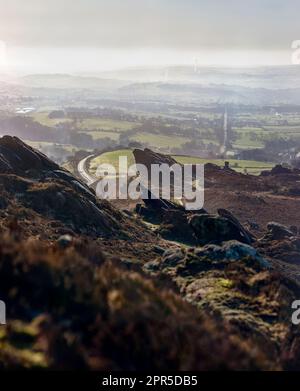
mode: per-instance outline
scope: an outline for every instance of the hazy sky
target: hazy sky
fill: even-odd
[[[300,0],[250,0],[246,1],[236,0],[7,0],[0,0],[0,41],[4,41],[6,48],[6,64],[19,69],[65,70],[73,64],[74,70],[105,69],[137,65],[173,63],[192,63],[196,57],[199,64],[206,63],[241,65],[260,63],[289,63],[291,42],[300,38],[299,18],[300,8]],[[0,45],[1,65],[5,50]]]

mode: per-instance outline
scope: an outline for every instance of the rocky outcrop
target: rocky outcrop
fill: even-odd
[[[185,243],[201,245],[211,243],[221,243],[225,241],[234,240],[249,244],[253,242],[254,238],[249,231],[241,225],[239,221],[228,211],[221,209],[218,210],[218,215],[209,214],[204,208],[196,212],[186,211],[184,207],[168,201],[160,199],[154,200],[144,200],[145,205],[138,204],[135,211],[146,220],[159,225],[157,232],[163,237],[167,239],[179,241]]]
[[[268,223],[267,228],[268,231],[264,237],[263,240],[281,240],[287,238],[293,237],[294,233],[289,229],[283,225],[275,222],[272,222]]]
[[[170,166],[177,163],[171,156],[161,154],[153,151],[147,148],[143,150],[137,149],[136,148],[133,152],[134,157],[137,164],[142,164],[146,166],[150,173],[151,169],[151,165],[156,164],[166,164]]]
[[[230,241],[220,245],[209,245],[199,248],[180,249],[167,251],[161,259],[147,263],[144,267],[145,271],[153,275],[164,275],[169,277],[177,286],[183,297],[203,311],[207,311],[223,322],[230,324],[243,339],[249,341],[253,349],[258,349],[263,345],[266,356],[280,367],[285,365],[282,360],[287,347],[283,348],[284,344],[288,343],[289,350],[292,342],[288,339],[293,327],[291,323],[291,304],[300,294],[299,286],[277,274],[272,268],[272,264],[264,258],[251,246],[235,241]]]
[[[261,176],[266,176],[271,175],[275,176],[276,175],[281,175],[292,174],[294,170],[290,168],[282,166],[283,165],[278,164],[269,171],[263,171],[261,174]]]
[[[68,172],[62,169],[44,155],[27,145],[16,137],[6,136],[0,138],[0,186],[2,197],[0,204],[3,216],[7,216],[7,208],[11,210],[11,216],[18,215],[19,225],[28,221],[24,215],[31,213],[31,219],[42,219],[47,226],[59,221],[65,228],[76,233],[96,236],[125,238],[141,236],[140,229],[137,224],[116,209],[107,202],[96,198],[94,191],[81,182]]]
[[[237,224],[232,220],[228,218],[218,215],[204,214],[199,215],[195,214],[189,218],[189,223],[192,228],[197,239],[199,244],[216,243],[220,243],[226,241],[233,240],[237,240],[241,242],[250,244],[251,242],[250,236],[246,234],[244,229],[238,224]]]
[[[290,229],[283,225],[271,221],[267,226],[268,230],[262,238],[255,242],[255,246],[259,251],[262,254],[276,265],[276,268],[289,278],[296,281],[300,281],[300,239],[298,235],[298,230],[293,227]]]
[[[56,170],[60,167],[45,156],[45,155],[29,146],[16,137],[7,136],[3,136],[0,140],[0,173],[24,174],[29,171],[36,171],[40,172],[46,170]]]

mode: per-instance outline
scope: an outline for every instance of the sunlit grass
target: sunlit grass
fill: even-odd
[[[129,130],[137,126],[138,124],[134,122],[124,121],[120,121],[111,119],[93,118],[89,118],[81,121],[77,121],[77,125],[80,129],[87,130],[95,130],[100,129],[98,130],[116,131],[118,132],[125,131]]]
[[[146,143],[151,147],[155,147],[170,148],[179,147],[188,141],[190,141],[188,139],[182,136],[176,136],[147,133],[148,132],[142,132],[137,134],[132,137],[132,140],[142,143]]]
[[[118,170],[119,160],[119,156],[126,156],[128,160],[128,167],[135,163],[134,157],[131,149],[124,149],[111,152],[107,152],[91,160],[90,165],[90,172],[95,173],[97,168],[100,164],[107,163],[112,165]],[[249,174],[259,175],[262,171],[271,169],[275,165],[272,163],[265,162],[246,160],[242,160],[226,159],[229,163],[232,169],[236,170],[238,172],[244,172],[245,168]],[[176,161],[182,164],[201,164],[212,163],[217,165],[221,167],[224,166],[225,159],[207,159],[195,157],[183,156],[172,156]]]

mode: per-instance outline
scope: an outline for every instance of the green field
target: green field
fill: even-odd
[[[182,136],[171,136],[158,134],[154,134],[145,132],[141,132],[131,137],[132,140],[135,141],[142,143],[146,143],[151,147],[170,149],[175,147],[179,147],[185,143],[189,140]]]
[[[282,125],[274,126],[269,125],[262,128],[256,127],[249,127],[233,128],[233,130],[237,136],[237,139],[232,144],[234,148],[239,149],[249,149],[264,148],[265,142],[274,139],[283,138],[287,140],[299,140],[300,136],[300,126],[280,126]]]
[[[89,119],[79,120],[77,121],[77,125],[80,129],[85,130],[98,130],[113,131],[120,132],[127,131],[139,125],[138,123],[126,121],[119,121],[111,119],[93,118],[87,118]]]
[[[50,112],[38,112],[30,114],[30,116],[34,121],[38,122],[43,125],[51,127],[57,126],[58,124],[63,123],[71,122],[71,119],[66,118],[56,119],[51,119],[48,117],[49,113]]]
[[[245,127],[241,128],[233,128],[233,130],[237,136],[237,138],[233,143],[233,147],[239,149],[252,149],[263,148],[264,146],[264,134],[267,132],[264,132],[262,128],[254,127],[253,128],[249,127]]]
[[[272,163],[255,161],[245,160],[230,159],[226,159],[229,163],[231,168],[238,172],[242,172],[246,169],[249,174],[257,175],[261,173],[262,171],[271,169],[275,165]],[[181,156],[172,156],[175,160],[182,164],[203,164],[210,163],[215,164],[222,167],[224,164],[225,160],[221,159],[204,159],[195,157]]]
[[[119,133],[115,132],[103,131],[94,130],[96,131],[82,131],[78,133],[81,133],[86,134],[92,136],[93,139],[96,140],[107,138],[116,141],[119,139]]]
[[[280,114],[274,112],[258,113],[260,112],[252,113],[237,113],[232,117],[234,122],[239,125],[233,125],[233,130],[238,139],[232,140],[233,147],[237,149],[244,149],[263,148],[267,141],[275,140],[281,138],[299,142],[300,136],[300,115],[296,112],[284,112]]]
[[[132,122],[126,121],[120,121],[111,119],[95,118],[89,118],[81,120],[79,119],[75,121],[75,122],[79,129],[90,131],[99,130],[99,131],[118,132],[122,132],[130,130],[135,127],[139,125],[139,123]],[[43,125],[52,127],[56,126],[61,123],[73,122],[73,118],[51,119],[48,117],[49,113],[47,110],[42,112],[36,112],[29,115],[32,119],[39,123]]]
[[[79,150],[79,148],[73,145],[69,144],[62,144],[49,142],[37,141],[24,140],[24,142],[25,142],[33,148],[37,149],[41,151],[46,148],[49,147],[54,147],[56,146],[62,148],[67,152],[72,153],[74,153]]]
[[[90,169],[89,167],[90,172],[94,174],[96,171],[98,166],[105,163],[106,164],[110,164],[114,166],[117,170],[118,173],[119,161],[119,156],[126,156],[128,161],[128,167],[129,167],[134,164],[135,164],[135,160],[132,151],[128,149],[123,149],[125,150],[120,150],[109,152],[103,153],[102,155],[98,156],[90,161]]]
[[[172,135],[172,126],[177,126],[177,122],[167,120],[169,115],[164,115],[162,120],[158,118],[158,113],[153,113],[153,117],[156,117],[157,127],[155,122],[151,129],[142,126],[147,116],[138,118],[138,113],[133,121],[120,120],[97,117],[92,117],[90,113],[85,114],[91,118],[79,119],[68,118],[60,119],[48,119],[49,108],[42,108],[40,112],[28,114],[32,118],[40,123],[51,127],[70,122],[74,130],[91,136],[94,141],[108,138],[116,145],[125,140],[124,145],[128,140],[138,142],[145,146],[166,153],[187,153],[188,147],[184,145],[189,142],[193,142],[196,138],[200,146],[200,141],[206,146],[199,147],[217,155],[222,138],[220,123],[223,114],[211,112],[195,106],[191,111],[182,109],[177,112],[179,118],[186,115],[186,120],[182,117],[178,123],[176,134]],[[229,137],[228,141],[232,147],[227,148],[237,151],[255,149],[262,149],[272,140],[283,138],[299,144],[300,140],[300,113],[288,113],[280,115],[276,113],[252,113],[242,112],[231,114],[232,133]],[[256,173],[271,166],[265,163],[255,162],[254,168],[249,162],[247,166],[239,161],[237,169],[243,172],[245,168],[251,172]],[[176,115],[176,109],[171,108],[167,113]],[[118,116],[117,118],[131,118],[133,117]],[[90,147],[90,141],[86,145]]]
[[[279,134],[283,136],[286,135],[292,135],[296,134],[300,135],[300,126],[264,126],[265,132],[266,134],[266,130],[269,134],[269,132],[274,133],[281,133]]]
[[[98,166],[103,163],[107,163],[112,165],[118,170],[119,156],[126,156],[128,160],[128,166],[129,166],[135,163],[134,157],[132,151],[128,149],[123,150],[119,150],[105,153],[91,160],[90,165],[90,172],[94,174]],[[269,163],[256,161],[240,160],[235,160],[227,160],[230,164],[231,168],[239,172],[244,172],[245,168],[249,174],[258,175],[263,171],[271,169],[274,165],[273,163]],[[172,156],[175,160],[182,164],[200,164],[211,163],[215,164],[219,166],[224,166],[225,160],[217,159],[204,159],[195,157],[181,156]]]

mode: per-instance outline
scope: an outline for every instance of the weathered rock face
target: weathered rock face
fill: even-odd
[[[45,155],[29,146],[16,137],[5,136],[0,139],[0,173],[10,173],[17,174],[24,173],[29,170],[36,170],[40,171],[47,170],[56,170],[60,167],[45,156]]]
[[[159,225],[157,232],[163,237],[170,240],[174,240],[189,244],[200,245],[211,243],[221,243],[225,241],[234,240],[249,244],[253,242],[253,237],[239,222],[230,212],[222,209],[218,211],[218,215],[209,214],[203,209],[195,213],[186,210],[182,207],[168,201],[157,199],[159,200],[145,201],[145,206],[138,205],[136,211],[146,220]]]
[[[43,218],[46,224],[57,221],[76,233],[91,235],[97,235],[105,237],[128,237],[140,234],[138,226],[108,203],[97,199],[94,192],[68,172],[64,170],[41,153],[30,147],[16,137],[5,136],[0,139],[0,188],[2,192],[2,203],[0,199],[0,211],[7,215],[6,209],[10,207],[12,216],[18,214],[19,223],[22,223],[22,216],[32,212],[31,219]],[[27,221],[26,216],[23,221]]]
[[[264,240],[279,240],[292,237],[294,236],[294,233],[286,227],[285,226],[275,222],[269,222],[267,226],[268,231],[264,238]]]
[[[221,270],[227,265],[233,262],[236,262],[242,259],[250,259],[262,268],[270,269],[270,263],[258,254],[257,250],[248,245],[233,240],[227,242],[222,245],[207,245],[203,247],[191,248],[187,251],[182,249],[174,250],[169,250],[165,252],[161,260],[147,263],[144,268],[151,270],[164,270],[169,268],[179,268],[181,274],[190,274],[190,275],[211,270],[215,268]]]
[[[159,227],[156,231],[160,236],[168,240],[176,241],[191,245],[197,245],[198,241],[193,229],[191,225],[189,224],[188,215],[186,212],[178,209],[172,209],[166,211],[162,216]]]
[[[261,254],[270,259],[275,263],[278,270],[280,270],[283,274],[296,281],[300,281],[300,242],[299,233],[297,227],[291,227],[291,229],[277,223],[272,222],[267,225],[268,231],[260,240],[256,241],[255,246]]]
[[[208,245],[201,248],[180,249],[167,251],[162,258],[144,265],[145,271],[154,275],[166,275],[175,283],[185,299],[203,310],[207,311],[223,322],[230,324],[243,339],[249,341],[253,349],[264,346],[264,351],[269,359],[281,367],[286,365],[283,358],[284,353],[291,348],[293,338],[289,337],[293,327],[290,320],[291,314],[291,304],[300,294],[299,286],[295,284],[274,272],[269,261],[265,259],[251,246],[235,241],[228,241],[221,246],[215,245]]]
[[[188,244],[197,244],[197,239],[194,234],[194,232],[188,220],[190,213],[186,211],[184,207],[180,205],[170,201],[162,199],[144,199],[144,205],[137,203],[136,210],[137,214],[141,216],[146,221],[158,225],[156,232],[165,239],[179,241]],[[207,213],[203,209],[201,213]]]
[[[157,153],[147,148],[143,150],[137,149],[136,148],[133,152],[134,157],[137,164],[142,164],[146,166],[150,173],[151,169],[151,165],[154,164],[166,164],[170,166],[177,163],[171,156],[169,156]]]
[[[232,221],[222,216],[206,214],[200,215],[194,215],[189,218],[189,223],[193,230],[197,239],[198,239],[199,244],[214,243],[220,243],[226,241],[233,240],[237,240],[243,243],[250,243],[249,239],[240,228],[239,226]]]

